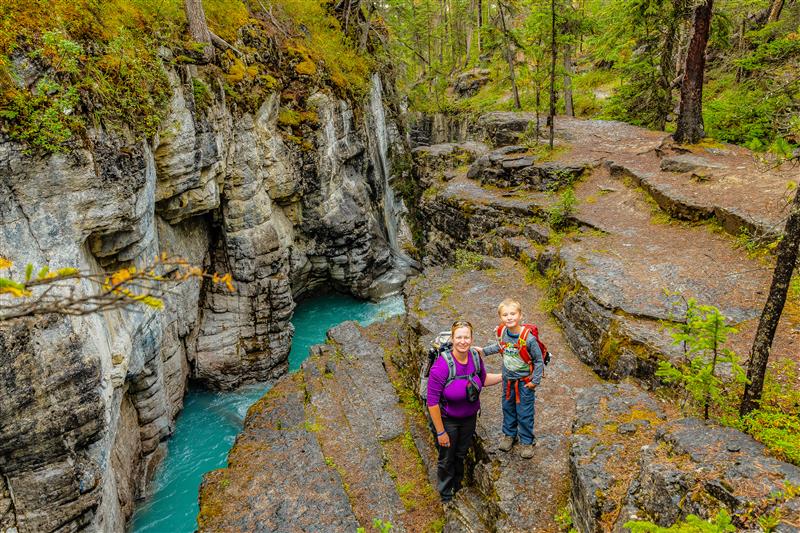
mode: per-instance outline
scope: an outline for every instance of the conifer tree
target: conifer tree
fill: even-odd
[[[681,90],[680,107],[676,131],[673,136],[674,140],[679,143],[696,143],[705,136],[704,126],[702,114],[702,100],[706,49],[710,33],[713,4],[713,0],[706,0],[695,8],[692,37],[687,54]]]

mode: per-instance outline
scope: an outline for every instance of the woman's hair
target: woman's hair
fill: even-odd
[[[521,304],[517,301],[510,298],[506,298],[499,304],[497,310],[500,315],[502,312],[503,308],[510,307],[514,307],[521,313],[522,311]]]
[[[467,327],[469,329],[471,338],[473,335],[473,327],[471,323],[465,320],[458,320],[453,323],[451,329],[451,339],[453,339],[455,335],[455,330],[463,327]]]

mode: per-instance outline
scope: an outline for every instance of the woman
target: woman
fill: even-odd
[[[483,387],[495,384],[501,381],[501,374],[487,374],[483,361],[475,350],[471,349],[473,334],[472,325],[466,321],[456,321],[451,327],[452,352],[441,354],[431,367],[428,385],[427,405],[436,431],[439,454],[438,459],[438,490],[443,502],[449,502],[461,487],[464,471],[464,459],[472,441],[475,430],[477,414],[480,408],[479,395]]]

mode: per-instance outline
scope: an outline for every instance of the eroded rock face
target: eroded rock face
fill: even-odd
[[[769,498],[785,488],[784,482],[797,486],[800,479],[800,469],[766,455],[763,446],[739,431],[710,424],[694,418],[679,419],[668,422],[664,409],[645,394],[628,385],[600,385],[585,391],[578,397],[570,457],[570,470],[573,480],[571,498],[576,524],[581,531],[623,531],[623,525],[631,519],[650,520],[661,526],[669,526],[691,514],[706,518],[714,517],[720,508],[727,509],[738,530],[758,530],[757,518],[771,513],[780,517],[781,527],[790,527],[800,517],[798,496]]]
[[[376,296],[396,290],[404,279],[389,239],[382,195],[392,173],[389,154],[402,154],[400,134],[368,107],[357,121],[350,105],[321,93],[309,99],[321,120],[309,151],[283,139],[277,127],[279,96],[269,97],[255,114],[234,117],[220,97],[201,113],[194,106],[190,68],[169,73],[174,90],[167,118],[153,143],[136,142],[100,131],[90,132],[93,147],[45,157],[25,154],[23,146],[0,141],[0,254],[14,261],[16,277],[27,263],[57,267],[73,266],[96,273],[128,264],[145,264],[161,253],[181,258],[212,272],[231,273],[236,291],[191,279],[174,286],[163,313],[116,311],[76,318],[51,318],[0,326],[0,392],[3,398],[0,425],[0,526],[25,531],[122,530],[136,500],[147,491],[147,483],[164,454],[189,378],[220,388],[273,379],[285,372],[293,330],[290,322],[296,296],[326,283],[360,296]],[[385,133],[382,152],[366,123],[379,124]],[[378,178],[378,154],[383,154],[386,179]],[[409,234],[402,221],[392,220],[396,234]]]

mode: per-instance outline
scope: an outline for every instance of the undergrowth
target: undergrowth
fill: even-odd
[[[29,151],[66,152],[92,128],[101,127],[116,133],[131,134],[135,140],[153,137],[165,117],[172,90],[167,74],[169,67],[197,62],[200,75],[190,82],[196,110],[202,112],[213,103],[212,78],[221,81],[233,110],[254,111],[270,91],[283,90],[282,100],[299,107],[314,86],[329,85],[341,98],[361,98],[366,92],[375,61],[351,41],[326,3],[319,0],[281,0],[270,4],[269,12],[261,0],[207,0],[203,3],[210,30],[235,46],[237,50],[217,51],[213,64],[204,64],[201,47],[189,37],[182,3],[174,0],[23,0],[8,0],[0,4],[0,130],[12,140],[26,144]]]

